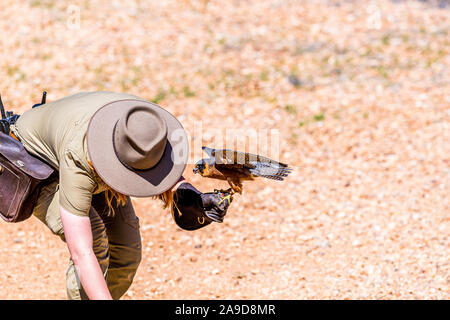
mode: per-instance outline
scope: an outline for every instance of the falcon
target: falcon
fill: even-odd
[[[258,155],[237,151],[226,149],[214,149],[203,146],[202,150],[210,157],[202,159],[196,163],[193,170],[194,174],[199,173],[201,176],[221,180],[226,180],[229,184],[231,188],[231,193],[237,193],[242,194],[242,181],[247,180],[253,180],[258,177],[281,181],[291,173],[291,168],[286,164]]]

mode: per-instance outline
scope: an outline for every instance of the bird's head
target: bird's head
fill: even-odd
[[[198,161],[195,165],[193,169],[194,174],[198,173],[203,176],[203,175],[207,174],[209,166],[208,162],[205,161],[205,159],[201,159],[203,160]]]

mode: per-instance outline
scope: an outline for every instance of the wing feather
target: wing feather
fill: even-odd
[[[286,166],[280,166],[279,163],[275,162],[266,162],[262,163],[256,162],[257,163],[253,163],[255,167],[249,170],[253,175],[262,177],[275,180],[282,180],[286,177],[291,173],[292,169]]]
[[[210,157],[215,159],[215,166],[219,169],[230,171],[250,176],[256,176],[281,181],[291,173],[292,169],[287,164],[276,161],[269,158],[254,154],[225,149],[213,149],[206,147],[201,147]]]

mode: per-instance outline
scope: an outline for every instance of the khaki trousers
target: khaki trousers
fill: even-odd
[[[135,214],[130,198],[125,206],[119,206],[113,202],[115,214],[111,217],[107,217],[108,208],[104,194],[104,192],[93,196],[89,217],[91,222],[93,238],[93,249],[106,280],[108,287],[113,299],[119,299],[128,289],[131,285],[141,259],[142,248],[139,227],[139,221]],[[54,182],[41,189],[33,214],[41,221],[56,235],[65,241],[64,233],[60,217],[59,206],[59,187],[58,182]],[[71,259],[66,274],[66,285],[68,298],[73,300],[88,299],[81,285],[73,263]]]

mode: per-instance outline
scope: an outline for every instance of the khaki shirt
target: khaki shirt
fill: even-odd
[[[21,141],[28,152],[42,159],[59,171],[59,202],[62,207],[71,213],[82,216],[88,216],[91,203],[92,195],[106,190],[104,184],[91,170],[88,164],[88,154],[86,137],[88,125],[91,118],[97,110],[107,103],[123,99],[143,99],[133,95],[100,91],[102,92],[81,92],[40,106],[25,112],[12,127],[12,131]]]

